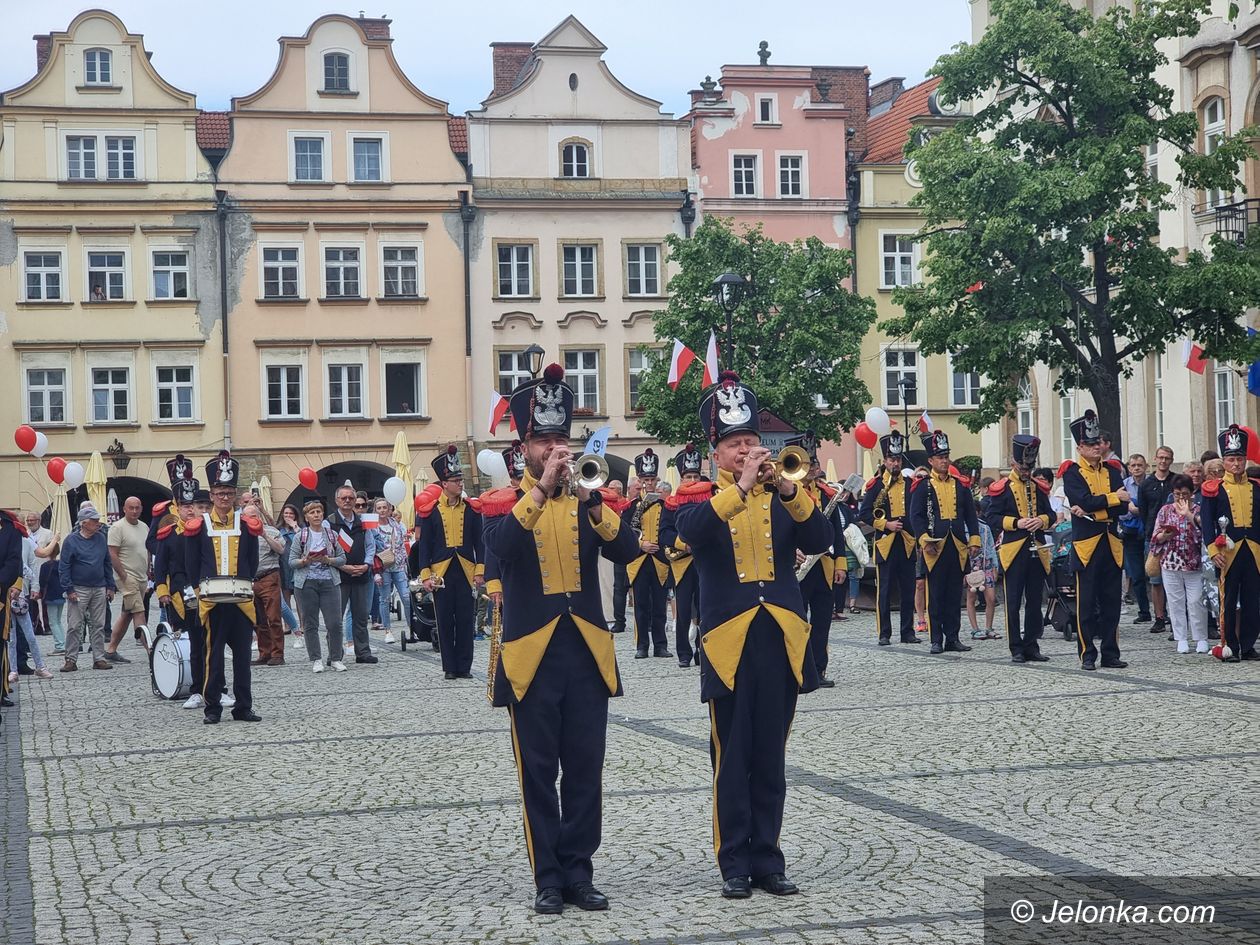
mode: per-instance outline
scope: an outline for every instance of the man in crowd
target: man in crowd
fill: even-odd
[[[1104,461],[1100,427],[1094,410],[1087,410],[1070,425],[1078,449],[1078,460],[1065,462],[1062,471],[1064,493],[1072,515],[1072,559],[1076,576],[1079,653],[1083,670],[1095,670],[1100,649],[1103,668],[1125,668],[1128,664],[1119,657],[1118,628],[1121,600],[1121,578],[1123,547],[1116,523],[1132,497],[1124,488],[1121,471]],[[1093,640],[1101,637],[1101,646],[1097,649]]]
[[[76,672],[85,621],[89,643],[94,660],[93,668],[99,670],[112,669],[112,662],[106,659],[104,628],[106,603],[113,600],[116,588],[115,571],[105,536],[101,531],[101,515],[91,502],[82,502],[78,512],[78,528],[65,538],[62,546],[59,564],[59,575],[67,600],[67,632],[63,673]]]
[[[121,592],[122,604],[104,653],[105,659],[112,663],[130,663],[129,659],[118,653],[117,648],[131,625],[138,630],[146,623],[144,599],[149,571],[148,526],[140,520],[143,507],[139,497],[126,498],[123,504],[123,517],[108,527],[108,547],[116,585]]]
[[[689,546],[678,537],[676,520],[679,496],[671,495],[666,500],[661,522],[661,542],[669,560],[674,585],[676,608],[675,633],[676,652],[680,668],[689,668],[697,655],[692,646],[690,633],[693,620],[699,617],[698,579]],[[674,461],[680,480],[680,487],[696,483],[702,480],[703,458],[693,443],[687,443],[684,449],[677,454]]]
[[[1208,481],[1203,485],[1200,518],[1204,544],[1222,580],[1219,624],[1223,661],[1231,663],[1260,659],[1256,646],[1260,628],[1260,487],[1245,475],[1250,435],[1236,424],[1219,433],[1218,442],[1226,470],[1224,479]]]
[[[834,610],[834,583],[847,581],[847,555],[843,534],[845,523],[838,500],[828,515],[827,508],[836,497],[838,491],[827,482],[818,457],[818,438],[810,431],[803,435],[799,445],[809,454],[810,468],[804,487],[807,496],[826,516],[833,534],[833,545],[826,553],[821,554],[800,580],[801,592],[810,623],[810,653],[816,667],[820,688],[831,688],[836,684],[826,676],[830,627]],[[796,564],[801,567],[809,556],[799,549],[796,553]]]
[[[1118,522],[1124,548],[1124,572],[1127,579],[1131,600],[1126,598],[1126,603],[1137,603],[1138,613],[1135,623],[1149,622],[1151,618],[1147,576],[1145,572],[1146,546],[1143,518],[1135,502],[1131,501]],[[1139,489],[1147,474],[1147,462],[1143,454],[1135,453],[1130,456],[1128,464],[1129,475],[1123,479],[1125,490],[1136,499]]]
[[[680,491],[677,519],[679,537],[691,547],[699,577],[702,627],[701,697],[710,708],[714,848],[723,880],[722,895],[727,898],[749,898],[754,885],[776,896],[796,894],[799,888],[785,876],[785,859],[779,842],[786,794],[785,749],[799,694],[817,688],[817,671],[808,646],[810,632],[795,571],[797,548],[807,554],[826,553],[834,538],[822,512],[804,491],[772,470],[770,451],[761,445],[757,397],[733,371],[724,371],[699,404],[699,417],[718,467],[718,483],[697,482]]]
[[[50,556],[55,535],[51,530],[43,526],[41,515],[37,512],[26,512],[23,517],[28,539],[36,557],[42,559]],[[41,594],[37,591],[29,595],[32,603],[30,610],[30,617],[35,634],[52,632],[45,627],[47,622],[44,618],[43,608],[38,604]],[[40,562],[36,560],[35,573],[38,577],[40,569]]]
[[[492,677],[492,704],[509,707],[514,753],[521,790],[526,845],[537,890],[533,908],[541,914],[558,914],[567,902],[585,910],[607,910],[609,900],[594,886],[592,858],[600,844],[602,824],[602,777],[609,697],[622,695],[612,636],[608,632],[596,577],[598,556],[625,563],[636,555],[634,535],[604,503],[599,491],[568,487],[569,463],[575,457],[568,447],[574,398],[560,365],[551,364],[539,378],[516,387],[509,400],[515,426],[523,438],[527,469],[518,489],[497,490],[482,497],[486,547],[498,565],[503,581],[503,639]],[[558,772],[562,775],[563,804],[555,786]]]
[[[256,518],[262,522],[262,533],[258,539],[259,552],[258,569],[254,582],[254,600],[256,616],[256,634],[259,656],[252,661],[253,665],[284,666],[285,635],[281,615],[280,556],[285,553],[286,547],[278,529],[267,521],[267,513],[263,510],[259,496],[251,490],[242,499],[242,508],[252,510]]]
[[[1171,466],[1174,460],[1174,454],[1171,448],[1162,445],[1156,450],[1154,469],[1141,482],[1135,496],[1130,489],[1131,500],[1128,507],[1130,511],[1136,511],[1142,517],[1145,540],[1143,560],[1148,552],[1155,519],[1163,505],[1170,499],[1172,474]],[[1169,630],[1164,591],[1160,574],[1154,574],[1148,580],[1151,606],[1154,614],[1154,620],[1150,632],[1155,634]],[[1142,622],[1140,613],[1135,623]]]
[[[617,633],[626,632],[627,609],[630,598],[630,582],[625,564],[613,562],[614,579],[613,592],[613,617],[612,632]],[[627,507],[640,498],[641,488],[639,481],[636,477],[630,476],[624,491],[622,508]]]
[[[366,530],[356,508],[356,490],[348,480],[337,489],[334,497],[337,508],[328,519],[333,534],[346,552],[346,562],[341,567],[341,592],[343,613],[348,610],[352,624],[352,638],[357,664],[375,664],[379,659],[371,653],[368,631],[369,610],[373,586],[371,567],[375,554],[374,531]],[[366,509],[366,500],[361,505]]]
[[[920,643],[914,627],[915,569],[915,538],[910,526],[910,488],[902,473],[906,442],[902,434],[895,430],[880,439],[884,470],[867,483],[858,515],[859,521],[873,528],[877,599],[876,616],[878,645],[891,645],[891,594],[896,591],[899,602],[900,643]]]
[[[634,613],[636,644],[636,659],[648,658],[650,645],[654,657],[669,657],[673,655],[668,648],[666,634],[668,560],[661,549],[661,517],[665,506],[657,493],[659,470],[659,457],[649,448],[635,458],[635,467],[641,490],[640,496],[631,502],[621,514],[626,527],[638,533],[640,555],[627,565],[627,577],[634,596]]]
[[[12,668],[8,665],[8,641],[10,633],[21,633],[13,624],[12,605],[22,591],[23,580],[22,543],[26,540],[25,531],[17,522],[16,517],[0,513],[0,706],[9,707],[14,704],[7,698],[10,690],[9,676]]]

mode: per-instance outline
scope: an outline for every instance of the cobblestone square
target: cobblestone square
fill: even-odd
[[[487,707],[483,680],[446,682],[428,645],[402,651],[377,639],[380,664],[314,676],[302,652],[291,649],[287,666],[254,669],[255,704],[263,723],[202,726],[201,715],[150,695],[146,669],[129,643],[130,667],[21,681],[2,728],[4,773],[0,940],[7,945],[396,945],[400,943],[690,943],[979,942],[984,875],[1037,873],[1258,874],[1260,857],[1253,793],[1260,777],[1258,664],[1223,665],[1206,656],[1183,656],[1125,614],[1121,642],[1131,668],[1085,673],[1076,668],[1073,645],[1052,634],[1043,642],[1050,664],[1011,666],[1004,641],[979,641],[969,655],[928,656],[925,646],[878,647],[869,614],[833,626],[830,673],[838,685],[802,698],[789,747],[789,791],[783,845],[799,897],[725,902],[710,842],[708,724],[695,673],[665,659],[634,660],[631,639],[617,640],[627,696],[611,703],[603,836],[595,881],[613,900],[610,912],[535,916],[505,712]]]

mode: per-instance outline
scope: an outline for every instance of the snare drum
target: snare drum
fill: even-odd
[[[187,698],[191,690],[192,680],[190,641],[186,633],[176,639],[169,625],[163,622],[159,627],[153,643],[150,655],[151,682],[154,693],[165,699],[172,700]]]
[[[250,602],[254,600],[253,584],[249,580],[233,577],[222,577],[218,576],[204,579],[201,583],[199,589],[199,596],[201,600],[216,604],[227,603],[239,603]]]

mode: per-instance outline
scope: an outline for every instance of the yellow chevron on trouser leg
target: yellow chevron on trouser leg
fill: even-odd
[[[525,798],[525,792],[523,780],[523,764],[515,722],[514,706],[509,705],[509,711],[511,735],[514,755],[518,773],[518,784],[521,794],[521,805],[527,849],[527,853],[532,873],[535,869],[535,862],[532,838],[532,830],[529,819],[528,809]]]
[[[717,731],[715,710],[712,702],[710,702],[711,738],[714,751],[713,768],[713,802],[712,810],[713,832],[713,840],[715,859],[719,855],[721,840],[718,801],[718,776],[721,765],[721,744]]]
[[[1075,574],[1076,594],[1075,608],[1078,639],[1078,661],[1082,662],[1087,648],[1085,642],[1080,613],[1081,595],[1081,591],[1080,587],[1081,583],[1080,573]]]

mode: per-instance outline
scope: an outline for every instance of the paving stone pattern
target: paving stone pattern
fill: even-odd
[[[1221,665],[1207,656],[1177,656],[1165,638],[1125,624],[1122,640],[1129,670],[1085,673],[1075,668],[1074,647],[1054,635],[1044,641],[1051,663],[1012,667],[1003,641],[983,641],[969,655],[928,656],[925,646],[875,646],[873,618],[863,614],[833,626],[830,671],[838,686],[802,698],[789,749],[789,794],[782,843],[801,897],[724,902],[712,851],[707,713],[699,701],[697,673],[665,659],[633,660],[629,635],[617,639],[627,697],[612,702],[605,779],[604,838],[595,877],[614,905],[608,913],[535,917],[506,714],[486,705],[482,680],[446,682],[428,646],[402,652],[377,640],[381,663],[315,676],[304,659],[254,670],[256,706],[264,723],[203,726],[199,714],[152,696],[143,663],[40,681],[24,677],[0,731],[5,792],[0,797],[0,941],[7,945],[393,945],[407,943],[658,945],[694,943],[979,942],[984,875],[1105,872],[1164,875],[1260,873],[1253,787],[1260,782],[1260,664]]]

